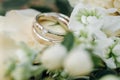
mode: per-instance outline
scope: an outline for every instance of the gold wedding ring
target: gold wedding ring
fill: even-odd
[[[68,26],[69,18],[66,16],[62,14],[58,13],[40,13],[42,14],[38,14],[35,19],[35,22],[34,22],[32,30],[33,30],[33,34],[35,38],[39,43],[44,44],[50,45],[51,44],[57,43],[62,41],[64,37],[63,37],[66,33],[68,30]]]

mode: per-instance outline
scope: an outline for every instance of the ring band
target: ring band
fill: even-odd
[[[63,36],[64,36],[68,29],[68,25],[69,19],[68,17],[62,14],[58,13],[40,13],[42,14],[38,14],[35,19],[35,23],[34,21],[32,29],[33,33],[33,34],[36,40],[43,44],[49,44],[47,45],[57,43],[62,41],[63,40]],[[46,22],[46,24],[52,23],[52,25],[48,26],[47,24],[47,27],[44,25],[42,24]],[[61,32],[59,29],[59,28],[63,31]],[[57,26],[55,26],[56,24]],[[57,27],[58,27],[59,27],[58,29]],[[56,27],[57,29],[56,31]]]

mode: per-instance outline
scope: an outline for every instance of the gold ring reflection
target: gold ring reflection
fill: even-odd
[[[38,42],[42,44],[46,44],[48,45],[60,42],[63,40],[63,37],[66,33],[68,29],[68,25],[69,19],[68,17],[62,14],[56,13],[44,13],[37,15],[34,23],[33,26],[32,31],[33,29],[33,34],[35,38]]]

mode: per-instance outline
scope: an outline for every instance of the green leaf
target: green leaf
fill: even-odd
[[[74,40],[75,40],[74,36],[72,32],[68,32],[64,37],[64,41],[63,39],[62,43],[67,49],[69,52],[71,50],[74,44]]]
[[[92,60],[94,64],[94,68],[96,69],[101,68],[106,68],[107,67],[104,61],[97,55],[93,52],[93,49],[86,49],[90,54]],[[91,43],[94,45],[96,43]]]
[[[70,16],[71,13],[73,9],[70,5],[68,1],[69,0],[55,0],[55,4],[57,7],[59,12],[64,14]]]
[[[37,80],[40,80],[44,78],[45,77],[46,77],[44,73],[46,72],[46,70],[43,66],[39,65],[41,66],[33,66],[37,68],[36,69],[32,71],[32,74],[31,80],[35,80],[34,79]],[[32,78],[35,78],[33,79]]]
[[[11,59],[10,58],[11,62],[9,62],[7,66],[9,68],[5,70],[7,71],[6,72],[5,76],[9,76],[13,70],[14,70],[16,65],[14,64],[16,63],[15,60]]]
[[[37,10],[41,12],[52,12],[52,9],[46,6],[37,6],[33,5],[35,6],[30,6],[30,8]]]
[[[98,56],[94,54],[91,54],[91,57],[93,61],[94,65],[95,68],[106,67],[106,66],[103,60]]]
[[[6,9],[17,9],[26,4],[31,0],[3,0],[2,6]]]
[[[31,70],[32,72],[31,65],[28,64],[30,63],[21,63],[17,65],[16,66],[13,72],[12,71],[12,76],[14,80],[28,80],[32,73]]]

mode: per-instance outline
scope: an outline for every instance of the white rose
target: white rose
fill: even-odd
[[[64,67],[66,72],[71,75],[74,76],[81,76],[85,75],[89,73],[93,70],[93,62],[91,60],[89,55],[87,54],[89,53],[85,53],[87,52],[80,50],[76,49],[72,51],[71,52],[66,59],[64,63]]]
[[[103,77],[99,80],[120,80],[120,78],[116,77],[118,76],[110,75],[108,75]]]
[[[50,47],[46,50],[44,51],[41,57],[41,61],[44,66],[48,69],[50,70],[54,70],[62,67],[65,56],[66,58],[67,53],[66,49],[63,45],[57,44],[55,45]]]
[[[35,16],[33,17],[34,16],[30,17],[25,15],[24,13],[28,11],[23,10],[25,11],[22,12],[14,10],[7,12],[6,16],[5,27],[6,28],[5,31],[8,32],[11,37],[15,40],[19,42],[19,41],[23,41],[27,43],[29,43],[32,39],[33,41],[32,36],[32,31],[31,33],[32,29],[31,31],[33,21]]]
[[[35,42],[35,38],[33,37],[32,30],[33,23],[36,15],[40,13],[40,12],[37,11],[32,9],[25,9],[23,10],[14,10],[8,11],[4,17],[4,21],[2,21],[3,26],[0,26],[0,31],[5,32],[17,42],[23,41],[24,42],[28,45],[33,48],[38,49],[39,45],[38,47],[39,42],[38,44],[36,40]]]

